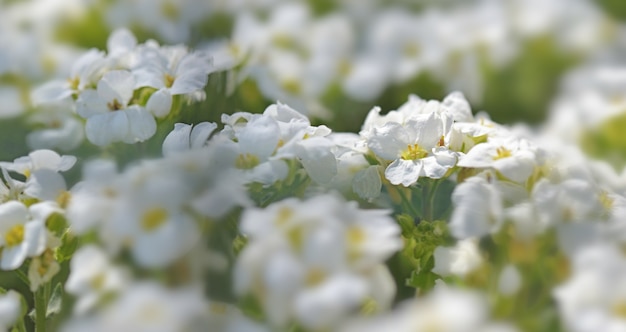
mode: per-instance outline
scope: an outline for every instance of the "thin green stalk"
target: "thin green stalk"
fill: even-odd
[[[435,201],[436,193],[440,184],[443,180],[434,180],[434,182],[431,187],[430,185],[428,196],[428,203],[429,207],[430,219],[433,219],[434,217],[432,214],[435,209]]]
[[[399,186],[395,186],[396,189],[401,198],[402,202],[402,205],[404,208],[409,210],[413,217],[421,217],[420,215],[415,209],[411,203],[406,196],[404,190],[404,188]]]
[[[431,186],[430,183],[426,182],[422,187],[422,193],[421,198],[422,202],[423,218],[427,221],[432,221],[432,212],[430,198],[429,193],[430,195],[430,190]]]
[[[35,315],[35,332],[46,332],[46,319],[47,303],[45,287],[39,287],[41,288],[34,293]]]
[[[21,280],[28,286],[30,287],[30,281],[26,273],[19,269],[15,270],[17,275],[19,278]]]

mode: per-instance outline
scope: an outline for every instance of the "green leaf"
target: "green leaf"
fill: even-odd
[[[61,312],[62,306],[63,289],[61,283],[57,283],[50,297],[47,307],[46,314],[46,318],[50,317]]]
[[[73,255],[77,248],[78,244],[78,238],[70,232],[66,232],[61,239],[61,245],[55,251],[55,259],[60,263],[69,260]]]

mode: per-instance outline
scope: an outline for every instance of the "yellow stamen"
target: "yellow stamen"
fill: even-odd
[[[323,282],[326,277],[326,273],[322,270],[318,268],[313,268],[308,271],[308,272],[305,279],[305,284],[310,287],[318,285]]]
[[[493,157],[493,160],[497,160],[510,157],[511,155],[512,157],[512,152],[506,148],[504,147],[500,147],[496,149],[496,156]]]
[[[240,154],[237,158],[235,162],[235,167],[239,169],[251,169],[257,166],[260,162],[258,157],[254,155],[249,153],[244,153],[246,154]]]
[[[116,111],[122,109],[123,107],[123,105],[116,99],[115,99],[111,102],[107,103],[107,107],[112,111]]]
[[[5,237],[5,245],[8,247],[12,247],[21,243],[22,243],[24,236],[24,226],[20,224],[14,226],[6,232]]]
[[[282,226],[286,224],[291,218],[294,214],[293,210],[287,207],[283,207],[278,211],[277,215],[277,219],[275,220],[275,224],[278,226]]]
[[[165,74],[164,77],[165,86],[168,88],[171,88],[175,81],[175,77],[171,76],[173,75]]]
[[[401,158],[405,160],[415,160],[423,158],[427,156],[428,154],[429,153],[417,144],[409,144],[406,150],[401,153]]]
[[[67,191],[63,191],[57,196],[56,200],[60,207],[62,208],[66,208],[68,205],[71,198],[71,193]]]
[[[145,212],[142,218],[141,223],[141,227],[146,231],[154,231],[162,225],[167,221],[168,215],[167,211],[163,208],[159,207],[155,207]]]

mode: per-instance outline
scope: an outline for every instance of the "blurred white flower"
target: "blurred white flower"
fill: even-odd
[[[69,293],[79,297],[73,309],[76,314],[83,314],[95,306],[105,296],[113,294],[122,291],[129,282],[129,277],[123,269],[112,264],[108,255],[99,248],[93,245],[88,245],[78,250],[73,256],[70,265],[70,274],[65,285],[65,290]]]
[[[88,140],[94,144],[101,146],[106,146],[112,143],[122,141],[128,143],[132,143],[144,141],[153,136],[156,131],[156,122],[153,116],[144,108],[138,105],[128,105],[134,93],[134,79],[131,72],[123,70],[114,70],[106,73],[98,83],[97,89],[87,89],[80,94],[77,101],[77,113],[87,120],[85,130]]]
[[[293,320],[308,328],[331,327],[342,321],[369,298],[383,308],[388,306],[395,290],[387,269],[380,264],[401,246],[398,227],[388,216],[386,211],[360,210],[352,203],[347,203],[333,195],[320,195],[305,201],[289,199],[271,205],[264,209],[249,209],[243,214],[241,229],[249,238],[249,242],[239,257],[235,270],[235,291],[241,295],[252,293],[261,303],[271,323],[276,326],[283,326]]]
[[[433,256],[435,260],[435,264],[432,270],[435,273],[443,277],[454,275],[463,277],[480,267],[484,260],[483,259],[478,247],[477,239],[471,238],[459,240],[454,247],[450,248],[440,246],[435,249]]]

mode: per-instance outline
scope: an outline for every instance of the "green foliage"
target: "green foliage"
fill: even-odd
[[[79,239],[74,235],[70,232],[65,232],[61,238],[61,245],[55,250],[54,255],[55,259],[60,263],[65,261],[69,261],[78,247]]]
[[[483,63],[483,72],[485,76],[485,89],[482,103],[474,106],[475,110],[486,109],[493,120],[499,123],[511,123],[523,121],[534,125],[544,120],[549,104],[556,93],[561,75],[579,61],[578,56],[558,49],[554,39],[548,36],[527,41],[522,48],[521,54],[503,68],[497,68]]]
[[[434,266],[434,259],[433,254],[435,249],[439,246],[449,244],[452,240],[449,235],[447,225],[445,221],[421,221],[416,223],[413,218],[407,215],[399,215],[397,219],[402,231],[402,237],[405,244],[401,254],[405,260],[413,269],[406,281],[406,285],[416,289],[418,293],[423,293],[429,291],[434,286],[438,276],[431,271]]]
[[[593,157],[603,159],[610,162],[617,169],[623,168],[626,163],[626,135],[624,135],[624,128],[626,128],[626,113],[623,113],[606,120],[594,130],[590,130],[584,134],[580,142],[582,147],[586,153]]]

